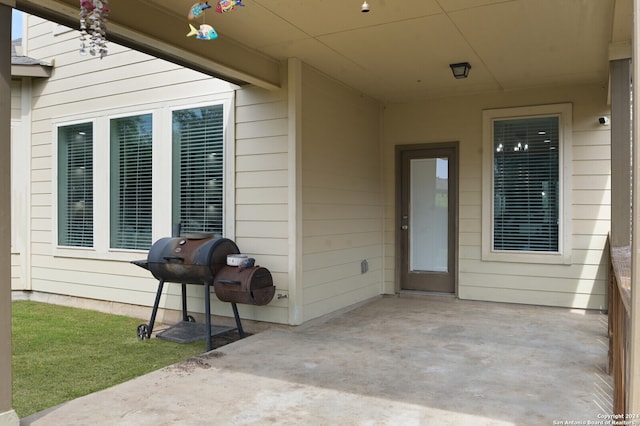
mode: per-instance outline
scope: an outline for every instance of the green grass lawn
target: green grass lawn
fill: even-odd
[[[137,337],[137,327],[143,320],[79,309],[28,301],[16,301],[12,303],[13,361],[13,407],[21,418],[64,402],[117,384],[204,352],[205,346],[203,341],[186,344],[181,344],[155,338],[141,341]]]

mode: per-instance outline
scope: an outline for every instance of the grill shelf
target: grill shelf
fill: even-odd
[[[155,337],[179,343],[188,343],[206,339],[206,324],[186,321],[183,321],[167,329],[157,333]],[[210,336],[216,336],[237,329],[233,327],[217,325],[210,325]]]

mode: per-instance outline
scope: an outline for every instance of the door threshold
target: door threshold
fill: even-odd
[[[397,293],[400,295],[405,295],[428,296],[435,296],[449,298],[457,298],[457,295],[454,293],[441,292],[437,292],[417,290],[401,290]]]

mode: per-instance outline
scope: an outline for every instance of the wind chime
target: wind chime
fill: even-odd
[[[80,54],[85,55],[89,53],[94,56],[98,55],[101,59],[107,55],[106,38],[106,24],[109,11],[108,4],[108,0],[80,0],[80,30],[81,34],[80,39]]]

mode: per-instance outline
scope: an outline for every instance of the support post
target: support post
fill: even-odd
[[[630,58],[614,60],[610,62],[611,96],[611,179],[611,246],[616,247],[630,246],[631,228],[631,160],[632,156],[631,143],[631,98],[630,94],[631,84],[631,62]]]
[[[640,182],[640,163],[639,135],[640,127],[640,101],[638,97],[637,84],[640,78],[640,48],[638,44],[640,40],[640,0],[633,0],[633,23],[632,78],[634,82],[633,111],[632,162],[633,166],[632,181],[632,189],[631,260],[631,297],[629,339],[628,343],[629,351],[628,376],[628,393],[626,405],[628,414],[640,412],[640,291],[640,238],[640,192],[639,188]]]
[[[11,172],[11,145],[10,141],[11,133],[11,46],[12,8],[0,3],[0,426],[18,425],[19,421],[15,412],[12,408],[12,370],[11,321],[11,269],[10,265],[11,249]]]

